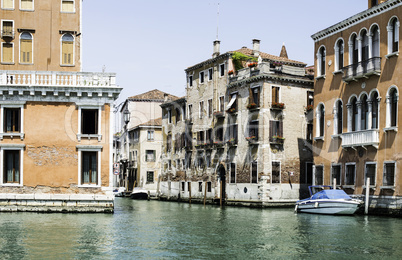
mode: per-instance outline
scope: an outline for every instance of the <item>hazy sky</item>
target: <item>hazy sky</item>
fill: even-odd
[[[106,66],[106,72],[117,72],[117,84],[124,88],[116,104],[120,103],[128,97],[154,89],[158,89],[179,96],[184,96],[186,80],[184,69],[210,58],[213,50],[213,42],[216,38],[218,25],[218,37],[221,42],[221,53],[239,49],[244,46],[252,49],[252,38],[261,40],[260,51],[279,56],[282,43],[285,43],[289,58],[312,65],[314,58],[314,43],[310,36],[315,33],[368,8],[366,0],[253,0],[249,1],[231,0],[115,0],[84,0],[83,5],[83,70],[90,72],[102,71],[102,67]],[[217,17],[219,2],[219,20]]]

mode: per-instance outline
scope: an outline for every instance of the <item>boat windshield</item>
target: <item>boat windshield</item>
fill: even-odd
[[[349,195],[348,195],[342,190],[323,190],[321,191],[316,193],[310,198],[315,199],[351,199]]]

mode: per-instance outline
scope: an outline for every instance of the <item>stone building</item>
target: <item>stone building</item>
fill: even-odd
[[[116,84],[116,77],[114,73],[93,73],[81,72],[82,44],[81,7],[82,1],[47,0],[33,1],[1,0],[0,104],[0,211],[60,211],[113,212],[114,201],[112,192],[113,178],[112,168],[113,116],[112,107],[121,90]]]
[[[400,211],[402,180],[400,175],[401,163],[401,135],[398,129],[401,121],[399,105],[399,89],[402,83],[402,65],[399,57],[400,47],[400,22],[402,11],[402,0],[374,1],[369,0],[368,5],[369,9],[339,22],[313,35],[316,57],[315,61],[316,67],[314,101],[314,145],[315,149],[314,158],[314,184],[338,185],[348,193],[358,196],[369,193],[371,211],[377,212]]]
[[[245,48],[220,54],[220,42],[215,40],[213,57],[186,69],[187,83],[186,98],[163,103],[163,132],[166,136],[163,159],[162,182],[160,186],[162,198],[218,201],[228,204],[242,204],[263,206],[272,204],[279,205],[293,203],[299,199],[302,185],[311,181],[312,155],[309,138],[312,132],[312,118],[307,111],[312,108],[313,88],[312,78],[306,75],[306,64],[289,59],[284,45],[279,56],[271,55],[260,51],[260,40],[253,40],[253,49]],[[177,113],[187,119],[177,122]]]
[[[162,113],[161,105],[165,99],[176,99],[177,97],[155,89],[127,98],[124,102],[120,110],[122,118],[121,120],[122,124],[118,144],[115,160],[120,166],[118,186],[125,187],[127,192],[131,192],[134,187],[143,187],[150,191],[152,195],[156,193],[156,185],[160,171],[160,161],[162,141],[161,121]],[[124,119],[125,111],[128,111],[129,118]]]

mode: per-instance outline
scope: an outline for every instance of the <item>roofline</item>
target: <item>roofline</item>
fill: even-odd
[[[324,39],[337,33],[353,26],[361,22],[372,18],[385,12],[393,9],[398,7],[402,5],[402,0],[389,0],[378,5],[352,16],[338,23],[316,33],[310,36],[316,42],[320,40]]]
[[[169,106],[169,105],[173,105],[175,103],[184,103],[188,100],[184,97],[174,100],[166,102],[165,102],[159,106],[163,108]]]
[[[162,129],[162,125],[139,125],[135,126],[127,130],[128,131],[137,130],[135,129],[144,128],[158,128]]]
[[[311,85],[312,89],[314,85],[314,80],[298,78],[283,76],[265,74],[261,74],[256,76],[241,80],[228,84],[228,88],[230,88],[243,85],[245,83],[249,83],[261,80],[266,80],[264,79],[272,80],[285,81],[295,83],[300,83],[306,85]]]
[[[185,71],[187,73],[192,70],[194,70],[196,69],[212,63],[214,63],[219,60],[222,59],[227,58],[232,54],[228,52],[227,52],[214,58],[212,58],[197,64],[187,68]]]

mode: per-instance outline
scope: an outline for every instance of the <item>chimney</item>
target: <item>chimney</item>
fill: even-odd
[[[253,55],[257,57],[259,56],[260,48],[260,40],[256,39],[254,39],[252,40],[253,44]]]
[[[371,8],[382,3],[388,1],[386,0],[368,0],[368,8]]]
[[[213,43],[213,53],[212,57],[215,58],[218,56],[219,56],[220,52],[220,42],[219,40],[215,40]]]
[[[168,95],[170,94],[164,93],[164,102],[167,102],[169,99]]]

